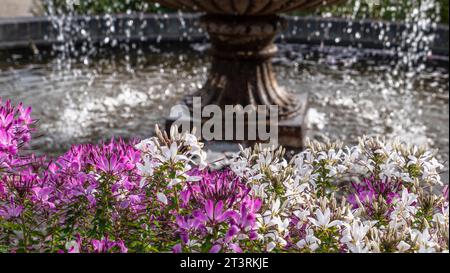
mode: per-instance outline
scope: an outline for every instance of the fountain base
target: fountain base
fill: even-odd
[[[222,112],[230,106],[240,105],[244,107],[251,106],[259,110],[255,113],[261,113],[259,107],[263,106],[267,109],[276,109],[277,113],[276,120],[268,122],[268,116],[262,119],[265,124],[277,122],[269,127],[271,132],[276,125],[279,144],[295,148],[302,148],[305,128],[305,120],[307,108],[307,97],[304,93],[300,95],[287,92],[278,85],[272,65],[272,57],[276,55],[278,50],[274,42],[276,35],[285,25],[285,20],[279,16],[273,15],[264,16],[204,15],[201,20],[203,28],[207,31],[210,37],[211,47],[210,54],[212,59],[207,81],[201,89],[192,96],[186,98],[185,103],[194,119],[193,123],[198,127],[208,120],[194,120],[201,119],[201,115],[192,114],[195,107],[213,106],[218,107]],[[240,129],[234,129],[234,140],[245,142],[250,139],[254,139],[250,124],[246,123],[242,126],[249,129],[247,133]],[[201,98],[201,106],[197,106],[194,102],[194,98]],[[236,137],[243,133],[244,139]],[[263,138],[255,141],[264,142]],[[169,127],[172,122],[168,120]]]
[[[298,150],[302,150],[304,147],[307,128],[308,116],[308,94],[293,94],[293,95],[299,103],[298,106],[298,110],[288,118],[278,119],[270,121],[262,120],[267,128],[271,127],[270,122],[276,122],[272,126],[276,126],[276,129],[275,144],[281,145],[287,148]],[[184,127],[178,129],[186,131],[192,131],[195,126],[199,138],[206,143],[211,142],[216,142],[220,141],[241,144],[245,147],[252,146],[257,143],[268,143],[274,140],[272,137],[270,140],[265,139],[261,139],[259,134],[256,135],[256,139],[249,137],[256,132],[250,132],[249,129],[254,128],[258,128],[258,122],[254,123],[245,120],[242,127],[244,131],[238,130],[234,130],[233,134],[230,139],[224,139],[227,134],[226,130],[230,128],[229,127],[225,118],[221,119],[222,131],[220,134],[223,137],[219,139],[205,139],[202,130],[207,122],[211,122],[212,118],[195,118],[191,111],[191,114],[186,116],[180,117],[170,116],[166,118],[165,127],[166,131],[169,132],[172,125],[189,124],[188,128]],[[232,122],[236,129],[238,122],[234,116]],[[238,132],[243,135],[243,139],[237,136]],[[186,109],[189,109],[188,105],[185,105]],[[202,126],[199,130],[198,126]],[[254,127],[250,126],[252,123]]]

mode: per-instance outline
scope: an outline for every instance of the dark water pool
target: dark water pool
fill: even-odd
[[[95,142],[115,136],[144,138],[151,136],[155,123],[163,123],[172,106],[179,102],[183,97],[199,88],[205,80],[208,64],[204,45],[191,45],[180,48],[152,47],[137,54],[105,54],[90,60],[72,61],[42,56],[29,57],[16,53],[6,52],[0,53],[0,98],[10,98],[15,102],[21,101],[33,107],[34,116],[39,119],[39,136],[33,142],[32,149],[57,155],[74,143]],[[310,94],[311,120],[309,137],[321,140],[328,138],[341,140],[352,145],[360,135],[385,135],[390,138],[397,137],[415,144],[425,145],[439,150],[438,154],[442,160],[447,161],[449,156],[449,98],[448,69],[423,67],[411,69],[404,69],[386,62],[373,62],[367,55],[355,50],[331,48],[316,50],[311,53],[304,47],[297,45],[281,45],[280,55],[274,61],[280,84],[294,92],[306,92]]]

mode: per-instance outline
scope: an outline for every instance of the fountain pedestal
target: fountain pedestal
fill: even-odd
[[[284,20],[276,16],[251,17],[223,16],[207,16],[202,17],[202,24],[210,36],[212,63],[208,78],[204,86],[195,96],[201,96],[203,104],[215,104],[220,106],[231,105],[277,105],[280,111],[279,116],[283,118],[295,113],[300,106],[295,97],[278,86],[272,67],[271,59],[278,51],[274,41],[276,34],[284,26]]]
[[[224,110],[226,105],[256,106],[278,106],[278,121],[279,141],[281,145],[297,148],[302,148],[305,128],[305,120],[307,108],[307,94],[298,95],[287,92],[277,84],[277,80],[273,71],[271,59],[278,51],[274,41],[276,34],[285,24],[285,20],[275,15],[259,16],[206,15],[200,20],[210,37],[212,62],[207,81],[201,89],[191,97],[185,98],[185,102],[192,110],[193,106],[192,97],[202,97],[202,106],[211,105],[216,105]],[[168,120],[168,126],[172,122]]]
[[[296,95],[288,93],[278,86],[272,68],[270,60],[278,50],[273,42],[277,32],[283,25],[283,21],[277,14],[294,11],[307,10],[344,1],[340,0],[234,0],[227,1],[219,0],[149,0],[163,5],[170,8],[206,13],[202,20],[203,25],[209,34],[211,41],[212,66],[206,84],[195,96],[201,96],[203,104],[215,104],[222,108],[226,105],[266,105],[277,105],[279,109],[279,143],[286,146],[302,148],[307,107],[307,95]],[[191,101],[187,98],[186,103],[191,106]],[[169,119],[167,126],[171,124]]]

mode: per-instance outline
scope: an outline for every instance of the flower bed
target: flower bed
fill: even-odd
[[[284,157],[283,149],[264,149],[260,146],[250,149],[243,149],[231,159],[229,167],[215,171],[207,164],[203,146],[194,135],[176,133],[176,127],[168,135],[157,130],[156,136],[140,142],[115,140],[97,145],[75,145],[65,154],[53,160],[27,153],[26,147],[34,130],[31,109],[5,102],[0,105],[0,251],[7,252],[448,252],[449,234],[448,186],[443,187],[438,171],[443,167],[430,151],[380,139],[363,137],[357,147],[343,147],[338,143],[310,143],[305,151],[296,155],[288,162]]]

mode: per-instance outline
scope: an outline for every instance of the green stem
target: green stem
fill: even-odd
[[[21,219],[21,228],[23,235],[24,241],[23,239],[24,250],[27,254],[28,250],[28,233],[26,227],[26,225],[23,213],[22,212]]]

